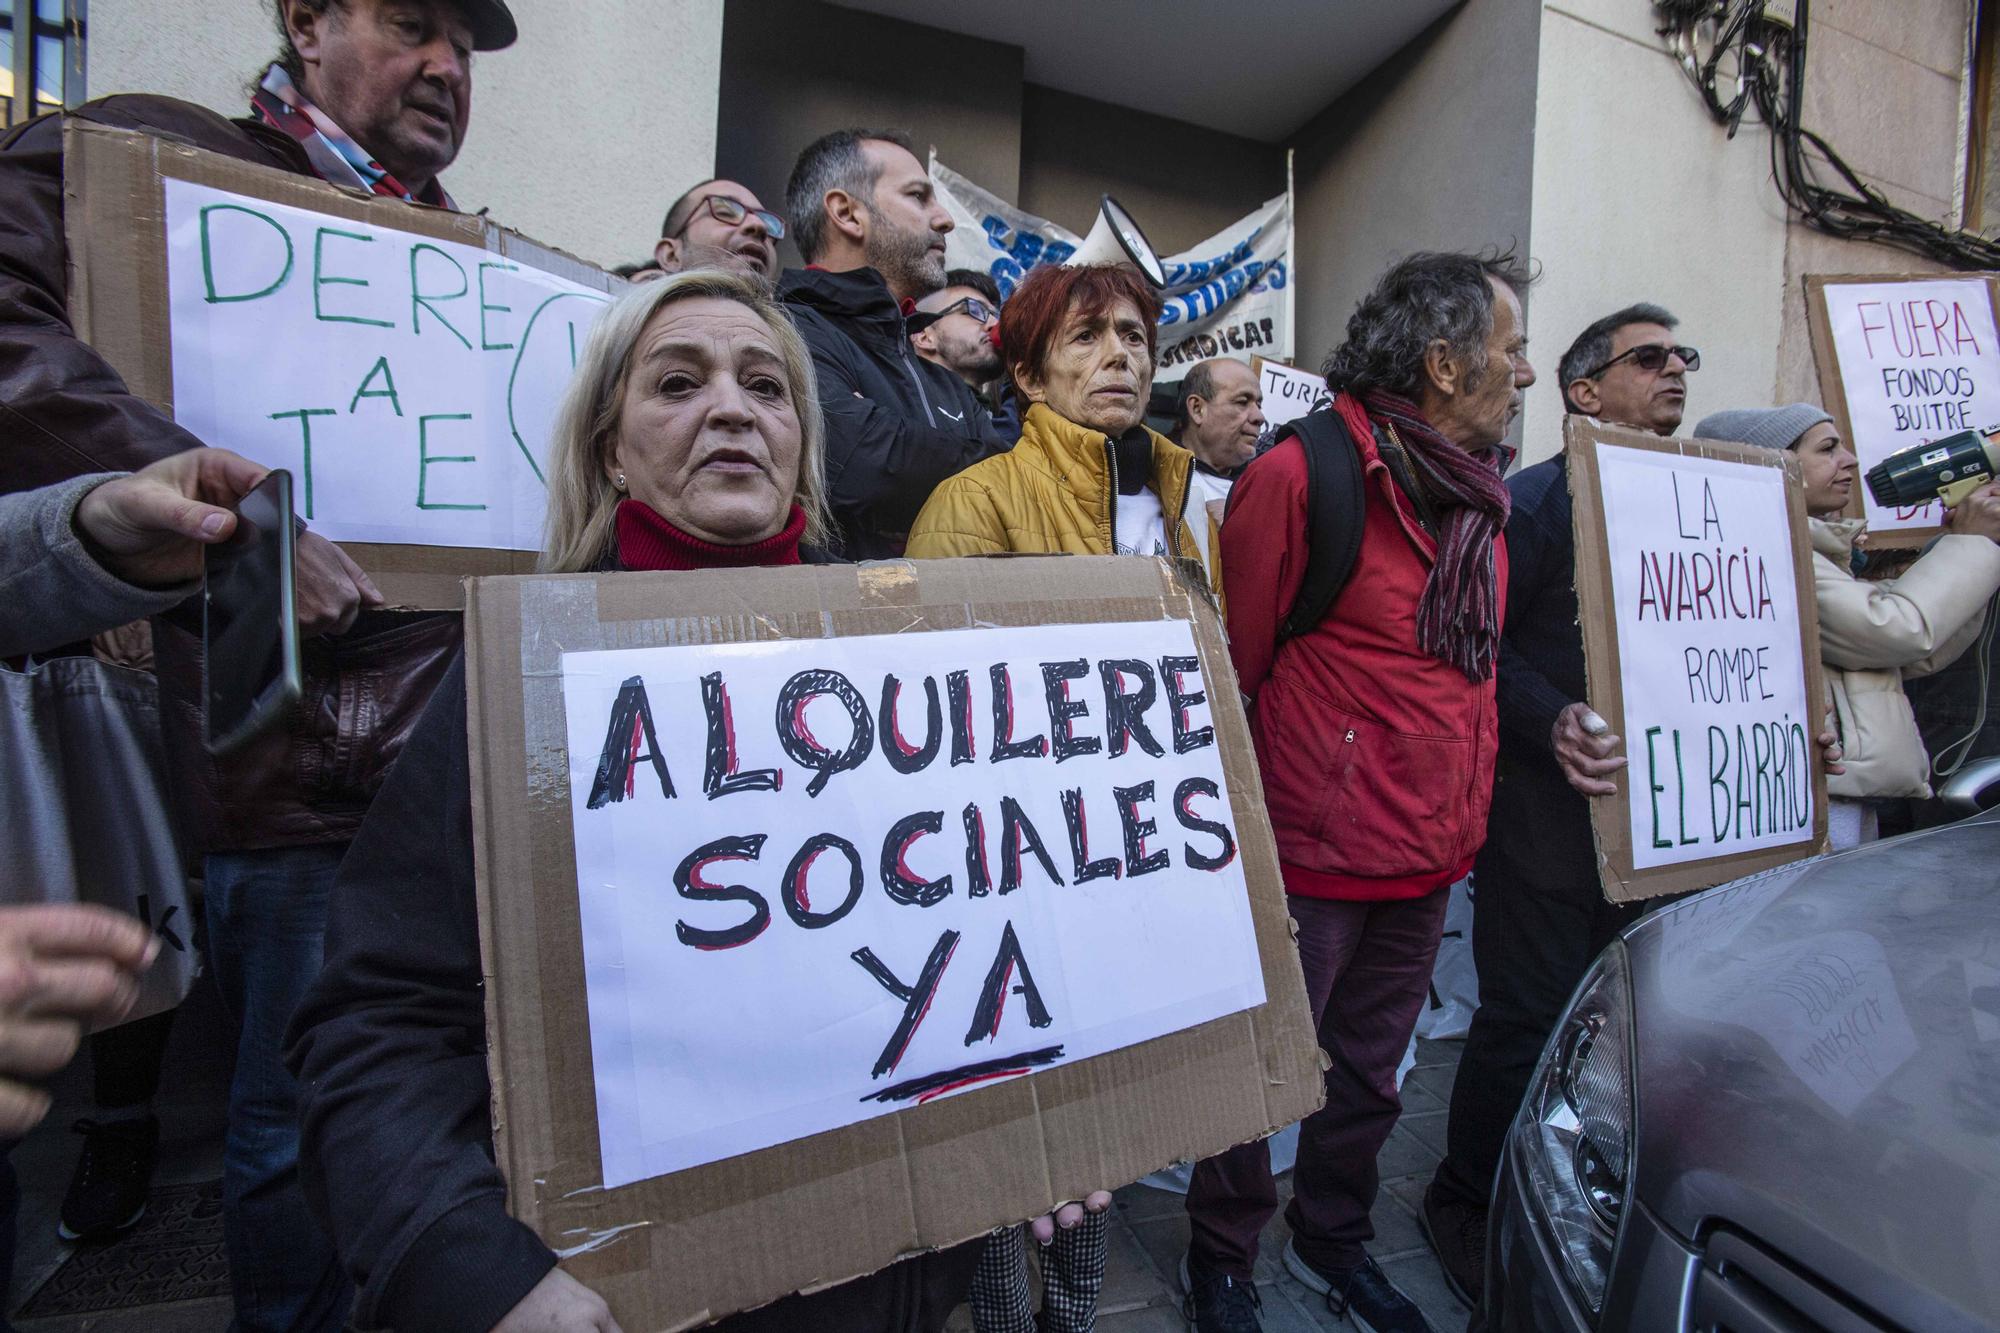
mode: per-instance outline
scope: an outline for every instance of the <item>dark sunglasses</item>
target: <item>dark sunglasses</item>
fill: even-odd
[[[703,196],[674,235],[676,238],[683,235],[697,213],[704,208],[717,220],[728,226],[738,225],[748,217],[755,216],[773,240],[782,240],[786,233],[785,223],[778,215],[767,210],[748,208],[733,198],[717,194]]]
[[[1701,364],[1700,352],[1693,347],[1647,344],[1634,347],[1578,377],[1584,379],[1595,379],[1620,362],[1629,359],[1647,373],[1657,373],[1666,367],[1670,357],[1679,356],[1688,372],[1698,371]]]
[[[984,324],[998,320],[999,311],[978,298],[962,298],[946,307],[937,314],[939,319],[956,312],[962,312],[979,323]]]

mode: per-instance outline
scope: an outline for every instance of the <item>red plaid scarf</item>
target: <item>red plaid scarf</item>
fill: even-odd
[[[1494,543],[1509,518],[1511,496],[1501,477],[1507,452],[1497,448],[1472,453],[1442,436],[1409,400],[1377,389],[1359,394],[1371,419],[1389,425],[1423,474],[1423,481],[1441,494],[1448,507],[1439,524],[1438,552],[1419,604],[1417,623],[1419,645],[1425,652],[1458,668],[1472,682],[1484,682],[1493,676],[1501,619]]]

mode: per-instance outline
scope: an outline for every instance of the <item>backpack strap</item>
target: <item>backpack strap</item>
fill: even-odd
[[[1315,628],[1346,585],[1357,559],[1362,540],[1365,505],[1363,470],[1355,441],[1338,412],[1324,406],[1289,424],[1283,433],[1299,437],[1307,472],[1307,563],[1298,593],[1280,629],[1281,640],[1298,636]]]

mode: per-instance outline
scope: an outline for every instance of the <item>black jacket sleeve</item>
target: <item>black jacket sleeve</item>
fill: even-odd
[[[814,318],[799,318],[800,330],[811,348],[825,427],[825,450],[829,508],[843,528],[856,523],[884,531],[907,532],[935,487],[943,480],[1012,445],[995,426],[990,413],[966,389],[947,405],[966,415],[965,430],[956,432],[932,426],[897,403],[877,401],[843,353],[844,335],[822,328]],[[938,389],[914,380],[911,390],[937,394]]]
[[[505,1212],[505,1183],[493,1159],[483,997],[475,898],[463,657],[446,674],[342,863],[330,907],[325,967],[293,1019],[286,1061],[300,1083],[302,1184],[358,1289],[358,1324],[435,1333],[485,1333],[547,1273],[555,1257],[533,1232]]]
[[[1552,682],[1537,663],[1521,651],[1515,629],[1524,629],[1551,580],[1572,580],[1574,552],[1568,514],[1555,512],[1547,486],[1515,487],[1514,504],[1506,531],[1509,566],[1505,619],[1497,669],[1496,707],[1505,742],[1521,744],[1552,757],[1552,731],[1557,717],[1573,700]],[[1567,486],[1559,474],[1554,485]]]

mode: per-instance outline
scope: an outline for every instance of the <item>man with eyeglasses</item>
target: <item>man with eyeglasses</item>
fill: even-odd
[[[787,232],[781,216],[765,208],[751,190],[736,182],[717,178],[698,184],[678,198],[668,210],[653,253],[660,272],[673,273],[695,268],[719,268],[752,276],[769,288],[777,275],[777,243]]]
[[[956,374],[976,393],[982,393],[1003,372],[1002,360],[992,333],[998,326],[1000,302],[997,285],[990,276],[968,269],[953,269],[946,274],[947,286],[916,301],[915,311],[906,321],[912,344],[919,356]]]
[[[1565,456],[1561,453],[1510,478],[1512,505],[1506,533],[1510,572],[1497,682],[1500,741],[1487,835],[1473,871],[1475,910],[1473,945],[1481,1000],[1464,1047],[1450,1105],[1447,1153],[1424,1197],[1421,1219],[1446,1277],[1462,1300],[1475,1305],[1483,1288],[1487,1208],[1504,1139],[1546,1041],[1575,985],[1610,939],[1639,915],[1641,904],[1608,904],[1600,891],[1587,797],[1616,792],[1611,778],[1626,762],[1619,736],[1591,734],[1575,582],[1571,501]],[[1672,435],[1684,417],[1687,374],[1700,369],[1700,352],[1675,341],[1676,317],[1659,306],[1642,302],[1591,323],[1561,357],[1559,371],[1567,411],[1663,436]]]

